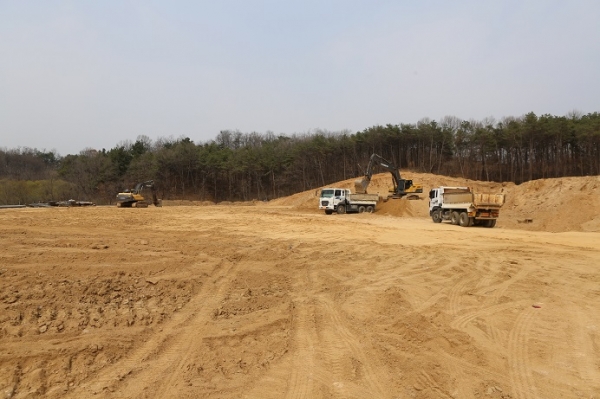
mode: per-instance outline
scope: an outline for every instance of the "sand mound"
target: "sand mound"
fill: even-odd
[[[378,204],[377,213],[390,216],[428,218],[428,193],[431,188],[443,185],[448,186],[469,186],[478,191],[505,192],[506,202],[501,212],[497,227],[502,227],[528,230],[558,232],[567,231],[600,231],[600,201],[598,194],[600,187],[600,176],[574,177],[535,180],[519,185],[508,183],[488,182],[419,173],[406,173],[402,176],[424,186],[424,192],[419,200],[393,199]],[[270,201],[269,205],[290,207],[318,212],[317,205],[320,188],[296,194],[291,196]],[[373,176],[368,189],[368,193],[378,193],[383,197],[387,196],[388,190],[392,183],[389,173],[381,173]],[[355,177],[327,186],[354,189]]]

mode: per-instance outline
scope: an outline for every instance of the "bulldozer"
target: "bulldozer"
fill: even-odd
[[[143,196],[142,191],[146,188],[150,189],[152,197],[152,204],[158,207],[162,207],[162,201],[157,198],[156,192],[153,179],[137,184],[133,190],[126,190],[117,194],[116,201],[117,207],[129,207],[146,208],[149,206],[150,202]]]
[[[389,190],[389,194],[387,199],[393,198],[394,199],[403,198],[413,200],[422,198],[418,194],[423,192],[423,186],[420,184],[415,184],[412,180],[404,179],[401,176],[398,168],[393,164],[377,154],[372,154],[364,176],[360,179],[355,180],[355,193],[367,193],[367,188],[370,183],[374,168],[378,166],[390,172],[392,176],[393,185]]]

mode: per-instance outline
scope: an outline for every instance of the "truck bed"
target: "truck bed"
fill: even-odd
[[[505,201],[505,194],[481,193],[473,193],[473,202],[475,207],[482,208],[498,208],[502,207]]]
[[[477,208],[498,208],[502,207],[505,201],[505,194],[499,193],[484,193],[462,192],[448,192],[443,194],[444,196],[444,203],[445,205],[461,207],[464,206],[472,205]]]
[[[352,201],[375,201],[375,202],[379,201],[379,194],[365,194],[355,193],[349,195],[349,199]]]

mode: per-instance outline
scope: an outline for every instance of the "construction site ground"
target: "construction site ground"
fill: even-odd
[[[539,180],[519,185],[471,181],[424,174],[405,175],[426,187],[421,201],[393,200],[381,203],[374,214],[326,215],[317,209],[318,189],[271,201],[209,205],[204,202],[163,201],[165,206],[142,209],[109,207],[4,209],[0,211],[0,392],[2,398],[401,398],[502,398],[507,399],[600,398],[600,177],[587,177]],[[434,224],[428,216],[427,191],[438,185],[460,185],[506,193],[506,201],[495,229]],[[375,175],[368,192],[384,192],[391,181],[388,174]],[[335,185],[353,188],[353,178]]]

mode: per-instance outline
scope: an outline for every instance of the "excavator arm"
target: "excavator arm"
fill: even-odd
[[[377,154],[372,154],[364,176],[363,178],[355,181],[355,191],[358,193],[366,193],[375,167],[380,167],[390,172],[392,176],[393,187],[390,191],[392,197],[399,198],[411,193],[422,193],[422,185],[414,186],[412,180],[403,179],[400,174],[399,169],[389,161]]]
[[[158,200],[153,180],[149,180],[149,181],[138,183],[135,188],[135,192],[140,195],[143,188],[150,188],[152,195],[152,203],[156,206],[160,206],[162,205],[160,201]]]
[[[150,189],[154,190],[154,182],[153,180],[149,180],[149,181],[142,182],[137,184],[134,189],[133,192],[136,194],[141,194],[142,189],[145,188],[152,188]]]

